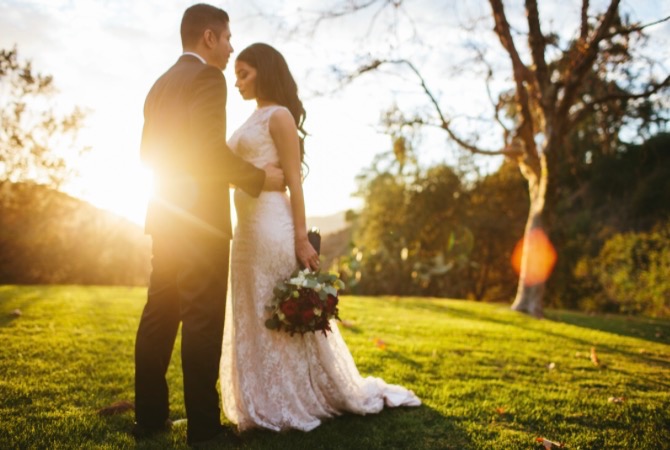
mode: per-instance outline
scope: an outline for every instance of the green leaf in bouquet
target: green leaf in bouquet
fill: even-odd
[[[330,281],[330,275],[327,273],[319,273],[317,277],[318,282],[321,283],[326,283]]]
[[[331,287],[327,286],[323,288],[325,289],[320,290],[318,293],[320,300],[325,301],[327,298],[328,294],[326,290],[330,288]]]
[[[306,279],[305,283],[305,287],[313,289],[319,284],[317,280],[313,279]]]
[[[323,292],[326,294],[326,298],[328,294],[329,294],[333,296],[337,296],[337,290],[335,287],[329,286],[325,286],[322,291]]]
[[[279,328],[280,326],[280,322],[277,316],[273,315],[270,319],[265,320],[265,325],[268,329],[275,330]]]

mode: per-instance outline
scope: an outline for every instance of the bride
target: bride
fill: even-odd
[[[332,332],[325,336],[320,333],[293,335],[267,329],[264,324],[269,315],[265,308],[273,296],[273,288],[278,281],[286,278],[300,265],[318,270],[318,255],[307,239],[304,199],[301,182],[305,111],[297,94],[297,86],[282,55],[270,45],[256,43],[242,51],[235,62],[236,86],[245,100],[256,100],[257,108],[243,125],[230,137],[229,145],[237,155],[259,167],[275,162],[283,169],[290,196],[283,192],[264,192],[256,199],[238,188],[234,195],[238,221],[233,240],[231,262],[232,298],[227,305],[220,376],[223,407],[226,415],[241,430],[259,427],[277,431],[291,429],[311,431],[324,419],[345,413],[367,414],[379,412],[386,406],[419,406],[420,401],[413,392],[375,377],[362,378],[335,322],[331,324]]]

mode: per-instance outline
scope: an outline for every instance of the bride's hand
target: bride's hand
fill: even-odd
[[[313,271],[317,271],[319,268],[319,256],[316,251],[310,243],[307,237],[296,240],[296,256],[298,260],[302,267],[308,268]]]

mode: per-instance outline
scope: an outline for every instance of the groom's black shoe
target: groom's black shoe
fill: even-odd
[[[150,427],[137,423],[135,423],[131,432],[136,440],[140,440],[150,438],[158,434],[170,431],[173,425],[172,421],[168,418],[163,425],[159,426]]]

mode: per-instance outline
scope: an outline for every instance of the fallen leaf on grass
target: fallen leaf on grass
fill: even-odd
[[[117,401],[107,406],[102,408],[97,411],[98,415],[103,416],[109,416],[114,415],[121,414],[127,411],[134,410],[134,405],[131,401],[122,400],[121,401]]]
[[[555,369],[556,368],[556,364],[553,362],[551,362],[551,363],[547,365],[547,369],[550,370],[550,371]]]
[[[498,407],[494,410],[500,415],[504,415],[506,412],[505,408],[501,407]]]
[[[12,317],[20,317],[22,315],[22,311],[19,309],[15,309],[10,313],[8,314]]]
[[[622,403],[625,401],[625,397],[609,397],[608,400],[608,402],[613,403]]]
[[[386,348],[386,343],[382,339],[376,338],[374,340],[373,338],[374,345],[380,349],[383,350]]]
[[[564,444],[559,442],[555,442],[547,439],[543,437],[538,437],[535,441],[540,443],[544,446],[546,450],[549,450],[553,448],[563,448]]]
[[[596,348],[595,347],[591,347],[590,356],[591,362],[595,365],[597,366],[601,364],[600,363],[596,352]]]
[[[345,328],[351,328],[355,326],[354,322],[349,321],[345,320],[342,320],[341,322],[341,326]]]

